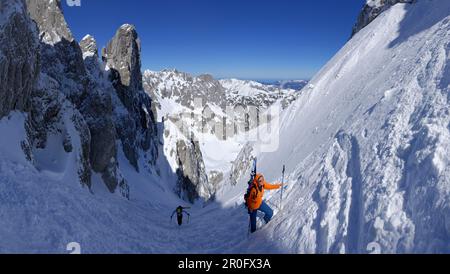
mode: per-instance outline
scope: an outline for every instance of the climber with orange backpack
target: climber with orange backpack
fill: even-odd
[[[270,184],[266,182],[264,176],[261,174],[257,174],[253,176],[253,181],[250,181],[248,190],[244,197],[245,201],[245,205],[247,206],[250,217],[250,232],[252,233],[256,232],[257,228],[257,212],[260,211],[265,214],[264,219],[266,223],[270,222],[273,216],[273,211],[267,204],[263,199],[265,190],[273,190],[281,188],[283,184]]]

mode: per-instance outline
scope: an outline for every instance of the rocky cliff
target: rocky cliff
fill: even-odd
[[[23,1],[15,0],[17,1],[7,1],[1,5],[0,12],[0,86],[0,119],[13,110],[28,111],[30,106],[30,99],[33,88],[37,80],[39,73],[39,48],[38,33],[36,27],[32,21],[27,15]]]
[[[362,29],[368,25],[383,12],[392,6],[398,3],[412,3],[418,0],[367,0],[366,4],[363,8],[352,31],[352,37]]]
[[[124,162],[119,160],[122,151],[129,163],[139,172],[143,169],[158,174],[160,169],[158,165],[165,162],[164,155],[158,155],[161,148],[154,106],[151,97],[157,97],[154,92],[171,80],[147,74],[145,86],[152,85],[155,89],[145,92],[141,70],[141,44],[135,27],[128,24],[122,25],[102,52],[101,61],[95,37],[86,35],[79,43],[74,38],[65,20],[60,0],[3,0],[0,9],[1,14],[0,25],[0,119],[15,110],[26,112],[26,124],[27,138],[22,145],[26,157],[38,170],[61,173],[74,168],[80,184],[91,189],[93,175],[98,174],[110,192],[120,191],[124,196],[129,198],[129,187],[120,169]],[[215,188],[208,180],[200,144],[187,136],[177,139],[171,148],[177,166],[174,187],[179,196],[192,202],[199,198],[206,200],[214,196]],[[200,97],[206,102],[213,102],[220,109],[224,109],[227,101],[225,90],[220,82],[207,75],[193,78],[185,74],[185,80],[194,84],[185,87],[164,89],[168,97],[180,97],[180,105],[192,109],[194,98]],[[217,172],[212,180],[216,185],[223,175]],[[73,167],[60,158],[73,159]]]
[[[199,198],[202,198],[206,200],[210,199],[213,195],[215,190],[213,186],[208,181],[201,151],[198,142],[192,141],[178,140],[176,146],[176,152],[179,168],[177,172],[179,177],[176,189],[177,194],[182,198],[188,201],[193,202]]]
[[[156,125],[151,108],[151,99],[143,91],[140,69],[140,46],[136,31],[129,24],[120,28],[108,47],[106,62],[110,71],[105,71],[104,64],[100,63],[96,41],[93,36],[87,36],[78,44],[73,37],[64,17],[60,1],[50,0],[39,1],[29,0],[5,0],[1,7],[0,34],[0,118],[13,110],[17,110],[28,113],[26,125],[28,140],[22,145],[27,157],[39,169],[44,167],[40,155],[63,149],[66,154],[75,154],[79,179],[83,185],[91,187],[91,177],[94,172],[100,174],[108,189],[113,193],[120,185],[120,190],[127,189],[126,183],[121,174],[118,159],[118,150],[123,149],[130,162],[138,169],[140,156],[144,164],[153,165],[157,156],[157,134]],[[49,144],[54,140],[59,140],[60,144]]]
[[[126,24],[120,27],[113,38],[102,52],[102,57],[106,64],[110,79],[118,97],[125,108],[125,112],[116,111],[117,121],[117,133],[122,143],[125,154],[127,158],[134,167],[139,170],[138,162],[140,149],[146,152],[147,159],[150,164],[154,163],[157,157],[157,148],[154,141],[157,135],[156,123],[152,109],[152,104],[151,99],[144,91],[142,80],[140,54],[140,42],[135,28],[131,25]]]

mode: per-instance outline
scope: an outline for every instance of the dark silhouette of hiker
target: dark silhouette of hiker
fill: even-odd
[[[185,214],[189,217],[188,222],[190,218],[190,214],[184,209],[189,209],[188,207],[184,207],[180,206],[176,208],[171,217],[171,221],[172,220],[174,215],[177,214],[177,221],[179,226],[181,226],[183,222],[183,214]]]

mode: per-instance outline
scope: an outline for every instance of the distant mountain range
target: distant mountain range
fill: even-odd
[[[275,80],[271,81],[265,80],[261,80],[263,81],[257,81],[260,83],[266,85],[274,86],[278,87],[282,89],[292,89],[298,91],[302,90],[308,83],[310,81],[306,80]]]

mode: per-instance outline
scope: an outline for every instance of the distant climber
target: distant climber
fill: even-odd
[[[107,62],[108,57],[107,56],[107,50],[106,48],[102,48],[101,52],[102,62],[106,64]]]
[[[264,176],[261,174],[256,174],[252,182],[249,186],[247,193],[244,198],[250,215],[250,225],[251,233],[254,233],[256,231],[257,213],[259,210],[265,214],[264,218],[265,224],[269,223],[273,216],[273,211],[267,204],[263,199],[265,189],[266,190],[272,190],[279,189],[283,184],[270,184],[266,182]]]
[[[184,207],[180,206],[176,208],[171,217],[171,221],[172,220],[174,215],[177,214],[177,221],[179,226],[181,226],[183,222],[183,213],[187,215],[188,217],[188,222],[190,218],[190,214],[184,209],[189,209],[188,207]]]

